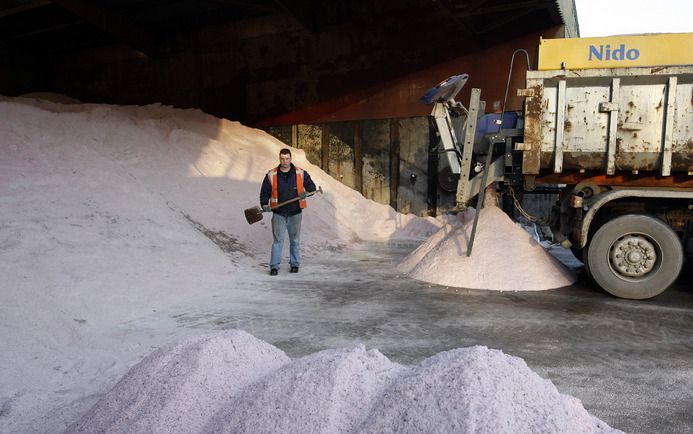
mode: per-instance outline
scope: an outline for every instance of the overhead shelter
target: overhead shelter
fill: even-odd
[[[530,50],[539,36],[550,37],[577,36],[578,30],[573,0],[385,0],[381,1],[349,0],[330,2],[311,0],[4,0],[0,7],[0,93],[10,95],[41,91],[56,92],[88,102],[124,104],[161,103],[202,109],[210,113],[247,122],[284,123],[317,121],[314,112],[333,113],[331,120],[396,117],[421,114],[408,98],[371,99],[366,107],[354,107],[353,100],[362,101],[384,89],[399,93],[403,84],[416,93],[447,70],[439,66],[463,58],[478,63],[473,53],[494,54],[497,44],[508,44],[509,50],[518,37]],[[506,70],[507,59],[494,60],[493,70]],[[469,64],[483,76],[485,69]],[[411,79],[421,83],[412,88]]]

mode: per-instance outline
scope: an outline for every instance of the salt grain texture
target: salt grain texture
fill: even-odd
[[[242,209],[258,205],[260,185],[267,170],[278,164],[278,151],[286,145],[264,132],[200,112],[161,106],[117,106],[75,103],[58,95],[30,94],[23,98],[0,97],[0,334],[3,338],[0,354],[0,408],[0,432],[42,433],[60,430],[82,413],[140,357],[144,348],[161,345],[169,339],[165,309],[186,303],[189,298],[207,299],[218,290],[267,276],[265,267],[272,239],[268,216],[260,223],[248,225]],[[442,225],[434,219],[401,214],[388,206],[370,201],[310,163],[302,150],[293,149],[294,161],[306,169],[326,193],[311,198],[303,222],[302,244],[308,272],[315,254],[358,240],[424,240]],[[151,317],[153,334],[137,328]],[[185,336],[190,330],[175,328],[174,336]],[[139,325],[122,327],[134,321]]]
[[[580,401],[570,396],[559,393],[551,381],[543,379],[531,370],[522,359],[506,355],[502,351],[489,349],[483,346],[475,346],[440,353],[423,361],[400,377],[390,389],[385,392],[359,432],[368,433],[432,432],[443,433],[595,433],[618,432],[586,412]]]
[[[226,399],[262,377],[289,362],[289,358],[280,350],[242,331],[230,331],[215,335],[193,337],[154,352],[134,367],[115,385],[113,389],[78,421],[67,429],[65,433],[104,433],[115,434],[144,433],[181,434],[202,432],[209,419],[226,403]]]
[[[468,433],[620,433],[587,413],[578,399],[559,393],[550,381],[541,378],[528,367],[523,360],[482,346],[469,347],[440,353],[410,368],[392,362],[376,350],[366,351],[362,345],[351,349],[327,350],[288,362],[281,351],[243,332],[231,331],[215,337],[194,338],[155,353],[136,366],[82,418],[64,432],[153,433],[187,432],[192,433],[384,433],[407,432]]]
[[[239,282],[266,276],[266,270],[258,265],[266,261],[272,237],[266,221],[248,226],[241,210],[258,204],[259,184],[268,169],[277,164],[278,151],[285,145],[262,131],[193,110],[181,110],[159,105],[139,107],[73,103],[68,99],[50,96],[55,101],[0,96],[0,305],[0,333],[3,337],[0,366],[4,381],[0,382],[0,432],[56,432],[75,420],[126,372],[147,348],[160,346],[172,336],[185,336],[191,329],[170,327],[166,309],[185,304],[189,298],[204,299]],[[179,368],[169,364],[140,374],[137,381],[121,383],[121,402],[112,399],[107,406],[123,405],[121,413],[98,425],[116,430],[127,421],[169,432],[178,413],[185,414],[184,429],[196,430],[224,405],[209,401],[228,389],[233,390],[233,375],[252,376],[252,368],[237,370],[213,357],[225,354],[218,344],[193,341],[175,357]],[[426,238],[442,226],[438,220],[397,213],[391,207],[370,201],[309,163],[302,150],[294,150],[294,161],[306,169],[327,194],[310,198],[302,236],[307,268],[320,250],[360,239],[407,240]],[[149,411],[143,420],[126,401],[131,400]],[[125,421],[115,420],[129,414]]]
[[[492,205],[482,209],[478,221],[477,231],[471,256],[466,256],[473,221],[469,217],[466,222],[459,224],[447,224],[406,257],[396,268],[416,279],[447,286],[467,288],[506,291],[538,291],[566,286],[575,282],[576,275],[552,256],[526,232],[520,228],[497,206]]]
[[[295,360],[242,391],[224,406],[209,424],[205,432],[216,433],[347,433],[353,431],[393,379],[406,368],[390,361],[377,350],[366,351],[364,346],[348,349],[326,350]]]

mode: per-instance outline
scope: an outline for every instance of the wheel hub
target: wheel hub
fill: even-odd
[[[641,235],[630,234],[620,239],[614,244],[610,254],[610,261],[614,270],[624,276],[631,277],[641,277],[652,271],[657,259],[657,253],[654,244]]]

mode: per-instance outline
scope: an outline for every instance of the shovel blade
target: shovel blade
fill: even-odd
[[[263,219],[263,209],[257,206],[255,207],[249,208],[244,211],[246,219],[249,224],[253,224]]]

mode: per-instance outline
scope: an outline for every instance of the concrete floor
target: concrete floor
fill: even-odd
[[[355,250],[325,253],[313,258],[305,258],[301,273],[293,275],[283,270],[278,278],[267,276],[267,269],[257,264],[258,278],[216,294],[212,299],[195,300],[169,315],[179,327],[197,330],[240,328],[279,347],[293,358],[324,349],[364,343],[368,348],[377,348],[392,360],[405,364],[412,364],[441,351],[472,345],[485,345],[525,359],[529,366],[542,376],[551,379],[561,392],[580,398],[586,409],[613,427],[632,433],[693,433],[693,278],[685,276],[663,294],[649,301],[632,301],[617,299],[594,288],[584,276],[573,286],[551,291],[508,293],[448,288],[419,282],[397,274],[394,265],[412,248],[369,245]]]

